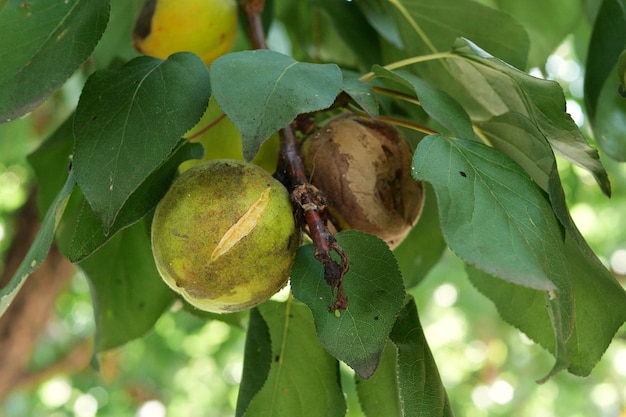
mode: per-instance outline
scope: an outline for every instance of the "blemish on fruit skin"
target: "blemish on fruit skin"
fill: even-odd
[[[185,239],[189,239],[189,236],[186,234],[182,234],[177,231],[177,229],[172,229],[172,235],[173,235],[179,238]]]
[[[256,201],[251,205],[246,213],[234,224],[226,231],[212,253],[210,259],[211,263],[227,252],[240,241],[254,230],[261,219],[270,202],[270,189],[269,187],[264,190]]]

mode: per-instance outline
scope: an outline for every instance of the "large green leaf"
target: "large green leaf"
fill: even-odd
[[[36,150],[29,154],[27,158],[35,173],[38,187],[37,193],[37,202],[40,218],[43,218],[67,178],[68,169],[70,165],[73,143],[72,125],[73,114],[61,124]]]
[[[139,186],[170,154],[182,135],[200,119],[208,103],[210,92],[208,72],[206,67],[196,55],[189,53],[178,53],[170,56],[166,61],[148,57],[138,57],[119,69],[98,71],[89,78],[83,90],[74,119],[75,149],[73,163],[76,173],[76,179],[96,215],[102,220],[104,233],[108,234],[120,210],[128,198]]]
[[[8,284],[0,289],[0,317],[4,314],[16,296],[28,277],[43,263],[49,251],[53,241],[56,228],[65,208],[68,199],[75,185],[74,175],[71,171],[64,185],[50,206],[42,222],[39,230],[32,244],[25,257],[20,264]]]
[[[408,296],[404,307],[401,311],[390,335],[390,340],[385,347],[379,368],[369,381],[356,377],[357,390],[362,408],[366,416],[371,417],[385,416],[394,417],[452,417],[453,412],[435,362],[425,337],[418,315],[414,299]]]
[[[477,129],[481,136],[487,140],[493,147],[509,157],[522,167],[527,173],[545,192],[549,192],[549,177],[556,163],[552,149],[544,136],[537,126],[522,114],[513,112],[501,114],[489,120],[477,123]]]
[[[578,240],[567,235],[566,244],[568,259],[571,263],[572,276],[571,280],[575,299],[574,331],[566,343],[571,363],[568,370],[576,375],[587,376],[607,349],[617,331],[623,324],[626,319],[626,293],[623,288],[613,276],[595,256],[588,247],[582,247]]]
[[[473,141],[451,140],[438,135],[431,135],[423,140],[416,150],[413,166],[413,174],[416,179],[430,182],[435,189],[444,237],[450,248],[458,254],[467,264],[506,281],[544,292],[549,309],[551,326],[555,334],[557,361],[551,375],[567,366],[567,355],[562,346],[571,334],[574,320],[570,270],[566,257],[563,232],[548,200],[541,190],[518,165],[497,150]]]
[[[411,297],[407,297],[406,304],[399,314],[390,336],[392,342],[396,345],[398,360],[398,386],[402,406],[403,416],[420,417],[452,417],[453,413],[445,389],[443,385],[435,362],[425,337],[418,315],[415,300]]]
[[[381,56],[376,31],[370,25],[359,7],[361,2],[338,2],[335,0],[318,0],[315,4],[324,9],[332,21],[333,27],[354,53],[358,55],[363,63],[362,70],[365,70],[375,63],[381,62]],[[318,29],[312,28],[311,33]],[[311,5],[306,5],[308,10]]]
[[[291,285],[294,296],[308,305],[312,311],[318,336],[323,345],[332,355],[348,364],[363,378],[368,378],[375,372],[381,354],[398,313],[402,307],[405,293],[403,283],[395,258],[385,243],[378,238],[355,230],[343,231],[337,235],[338,242],[348,257],[350,265],[349,271],[343,278],[344,291],[348,298],[349,307],[338,316],[329,311],[329,307],[333,302],[333,295],[330,288],[325,282],[323,266],[313,257],[314,248],[311,244],[300,248],[293,265],[291,275]]]
[[[0,12],[0,100],[0,123],[9,121],[26,113],[34,108],[64,83],[72,74],[90,55],[105,29],[108,19],[109,1],[70,0],[53,2],[42,0],[27,1],[11,0]]]
[[[237,52],[225,55],[212,62],[210,75],[215,97],[220,106],[241,132],[245,159],[250,160],[255,156],[261,144],[275,132],[291,123],[297,115],[327,108],[333,103],[342,85],[342,76],[340,68],[333,64],[313,64],[297,62],[292,58],[277,52],[266,50]]]
[[[555,334],[550,325],[550,313],[546,305],[546,295],[542,292],[511,284],[474,269],[470,269],[468,274],[473,284],[485,295],[493,301],[503,319],[522,331],[532,339],[554,354],[557,344],[561,342],[567,362],[562,364],[572,373],[582,376],[588,375],[604,353],[616,332],[626,319],[626,292],[599,261],[580,248],[575,239],[568,235],[565,244],[571,272],[571,282],[574,299],[574,327],[570,337],[561,341],[555,340]]]
[[[604,0],[598,12],[594,25],[589,45],[585,73],[584,97],[587,110],[591,119],[594,121],[601,92],[626,45],[626,5],[623,0]],[[612,78],[610,84],[614,86],[613,93],[617,95],[617,86],[620,81],[616,78]]]
[[[600,147],[612,158],[622,162],[626,161],[626,140],[623,135],[626,130],[626,100],[619,93],[619,88],[624,86],[624,68],[626,44],[626,2],[622,0],[604,0],[597,15],[590,41],[585,73],[585,104],[590,117],[595,137]]]
[[[72,262],[80,261],[104,244],[120,230],[137,222],[154,207],[167,189],[180,163],[188,159],[202,157],[202,146],[198,144],[189,144],[182,140],[169,158],[150,175],[126,201],[110,230],[108,236],[103,233],[101,221],[94,213],[79,189],[75,190],[60,222],[57,233],[57,242],[62,252]],[[28,158],[35,171],[38,184],[38,205],[42,218],[54,198],[54,192],[61,187],[66,177],[73,146],[72,125],[72,118],[69,118],[34,152]]]
[[[548,58],[571,32],[582,17],[583,2],[574,1],[565,3],[561,0],[529,0],[519,1],[495,0],[499,9],[510,14],[523,25],[530,38],[530,46],[528,67],[542,67]]]
[[[610,186],[608,177],[599,159],[597,151],[589,146],[578,128],[565,109],[565,101],[562,89],[556,82],[535,78],[510,66],[506,63],[490,55],[467,40],[461,39],[454,44],[453,52],[459,57],[446,60],[456,81],[470,94],[474,104],[462,103],[473,119],[487,119],[511,112],[521,114],[527,118],[537,127],[550,143],[554,150],[565,158],[591,172],[605,194],[610,195]]]
[[[153,259],[150,242],[149,227],[147,221],[141,221],[119,233],[93,254],[78,264],[92,283],[92,294],[95,313],[96,331],[96,350],[101,351],[116,347],[142,335],[151,328],[166,308],[174,299],[174,294],[160,277]]]
[[[243,415],[247,417],[301,416],[314,417],[340,417],[345,415],[346,405],[340,383],[338,363],[317,341],[310,311],[306,306],[290,298],[284,303],[270,301],[260,305],[258,309],[269,330],[271,342],[271,365],[264,385],[252,399]],[[314,384],[310,377],[314,374]]]
[[[376,99],[373,88],[370,85],[355,78],[344,78],[342,86],[342,90],[347,94],[365,111],[372,117],[375,118],[379,116],[379,105]]]
[[[445,92],[414,75],[408,72],[400,70],[391,71],[379,66],[375,66],[372,71],[379,77],[383,77],[399,83],[413,90],[420,102],[420,104],[426,113],[443,126],[448,129],[455,136],[463,139],[472,140],[476,139],[469,116],[457,101]]]
[[[542,378],[541,383],[562,370],[567,369],[571,362],[566,344],[569,334],[565,334],[563,321],[559,311],[558,302],[547,293],[515,285],[492,276],[468,265],[467,270],[468,276],[474,285],[495,303],[501,315],[504,319],[524,332],[532,339],[539,342],[555,356],[556,360],[552,369]]]
[[[596,110],[595,119],[593,119],[592,124],[594,135],[600,147],[608,156],[617,161],[622,162],[626,162],[626,138],[623,133],[626,132],[626,99],[617,92],[619,81],[617,75],[617,70],[615,67],[610,74],[600,93]]]
[[[236,410],[236,417],[242,417],[247,409],[254,396],[260,391],[268,377],[272,361],[272,347],[268,325],[265,321],[257,308],[253,308],[250,312],[250,316],[246,336],[244,360],[242,376],[238,394]]]
[[[544,291],[565,290],[568,284],[568,270],[565,260],[561,229],[544,194],[520,167],[501,153],[480,143],[458,139],[453,140],[437,135],[427,136],[418,146],[413,160],[413,174],[416,179],[430,182],[435,189],[443,233],[449,247],[468,263],[508,281]]]
[[[528,35],[523,27],[510,15],[473,1],[463,0],[439,0],[435,2],[428,0],[387,0],[389,6],[396,10],[396,19],[404,48],[405,58],[447,51],[457,38],[464,37],[471,40],[492,54],[518,68],[525,68],[529,47]],[[378,0],[367,0],[372,3]]]
[[[87,257],[103,245],[119,231],[137,222],[153,209],[168,189],[181,163],[189,159],[198,159],[202,157],[202,146],[198,144],[191,144],[182,140],[179,145],[168,159],[150,174],[146,180],[133,192],[120,210],[109,230],[108,234],[104,234],[101,220],[97,217],[84,197],[77,203],[77,207],[64,219],[64,226],[59,235],[59,245],[64,254],[71,262],[78,262]]]
[[[526,117],[518,113],[506,113],[485,122],[477,123],[477,128],[480,133],[493,147],[509,157],[524,169],[541,189],[547,193],[553,210],[557,218],[570,235],[574,237],[582,248],[590,254],[592,253],[573,221],[568,208],[562,184],[559,175],[555,156],[543,133]]]
[[[380,416],[393,417],[403,417],[402,408],[398,385],[398,356],[396,346],[390,341],[388,341],[382,353],[378,368],[372,377],[367,380],[365,380],[355,375],[355,380],[356,388],[361,408],[366,417],[376,417]]]

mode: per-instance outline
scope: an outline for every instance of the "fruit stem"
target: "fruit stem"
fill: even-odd
[[[458,56],[453,54],[449,52],[443,52],[439,53],[435,53],[413,57],[394,62],[387,65],[383,66],[383,68],[390,71],[419,63],[447,58],[457,58]],[[363,82],[369,82],[377,76],[374,72],[369,72],[360,77],[359,80]]]
[[[396,118],[384,116],[380,116],[376,119],[379,121],[389,123],[394,125],[403,127],[417,131],[426,134],[426,135],[437,134],[438,132],[427,127]]]
[[[252,49],[268,49],[261,19],[261,15],[265,6],[265,0],[241,0],[241,4],[245,12],[248,32],[250,38]]]
[[[221,115],[217,117],[210,123],[197,132],[193,134],[189,137],[183,138],[189,141],[191,141],[196,138],[200,136],[209,130],[216,125],[226,117],[225,113],[222,113]]]
[[[343,290],[343,277],[347,273],[349,266],[348,258],[327,226],[326,199],[322,192],[310,183],[300,153],[299,146],[295,131],[300,122],[296,119],[293,123],[280,130],[280,151],[276,176],[290,191],[295,210],[296,217],[303,230],[311,237],[315,249],[314,256],[324,267],[324,277],[326,282],[336,294],[334,303],[329,307],[330,311],[348,308],[348,299]],[[251,44],[254,49],[268,49],[261,19],[261,14],[264,8],[265,0],[241,0],[241,4],[245,12]],[[339,261],[335,261],[332,256],[332,252],[339,256]]]
[[[413,96],[406,94],[390,89],[376,86],[372,86],[373,90],[378,93],[386,96],[396,98],[403,101],[420,106],[422,105],[419,99]]]

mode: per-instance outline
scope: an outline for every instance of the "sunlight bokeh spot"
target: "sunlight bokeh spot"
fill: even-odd
[[[92,395],[88,394],[80,394],[76,399],[74,403],[73,408],[76,417],[95,417],[98,409],[98,403],[96,399]]]
[[[166,409],[164,405],[160,401],[156,400],[149,400],[142,404],[136,413],[136,417],[166,417]]]
[[[441,285],[435,290],[434,295],[434,299],[435,303],[442,307],[449,307],[455,304],[457,300],[458,296],[458,290],[454,285],[446,283]]]
[[[42,403],[49,408],[59,407],[65,404],[70,400],[72,393],[72,388],[68,380],[63,377],[55,377],[44,383],[39,390],[39,396]]]
[[[611,267],[617,274],[622,275],[626,275],[626,249],[619,249],[614,251],[610,259],[610,263]]]

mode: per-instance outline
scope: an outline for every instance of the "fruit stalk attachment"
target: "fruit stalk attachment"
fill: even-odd
[[[348,299],[343,290],[343,278],[349,269],[349,262],[346,255],[327,226],[326,199],[323,193],[309,182],[299,148],[294,125],[299,122],[295,122],[280,130],[280,154],[276,177],[290,190],[292,201],[296,209],[297,220],[303,229],[310,237],[315,248],[314,256],[324,267],[324,279],[335,293],[335,300],[329,308],[330,311],[343,310],[348,307]],[[245,12],[251,44],[254,49],[268,49],[260,17],[265,5],[265,0],[241,0],[242,7]],[[333,259],[332,252],[338,256],[338,260]]]

